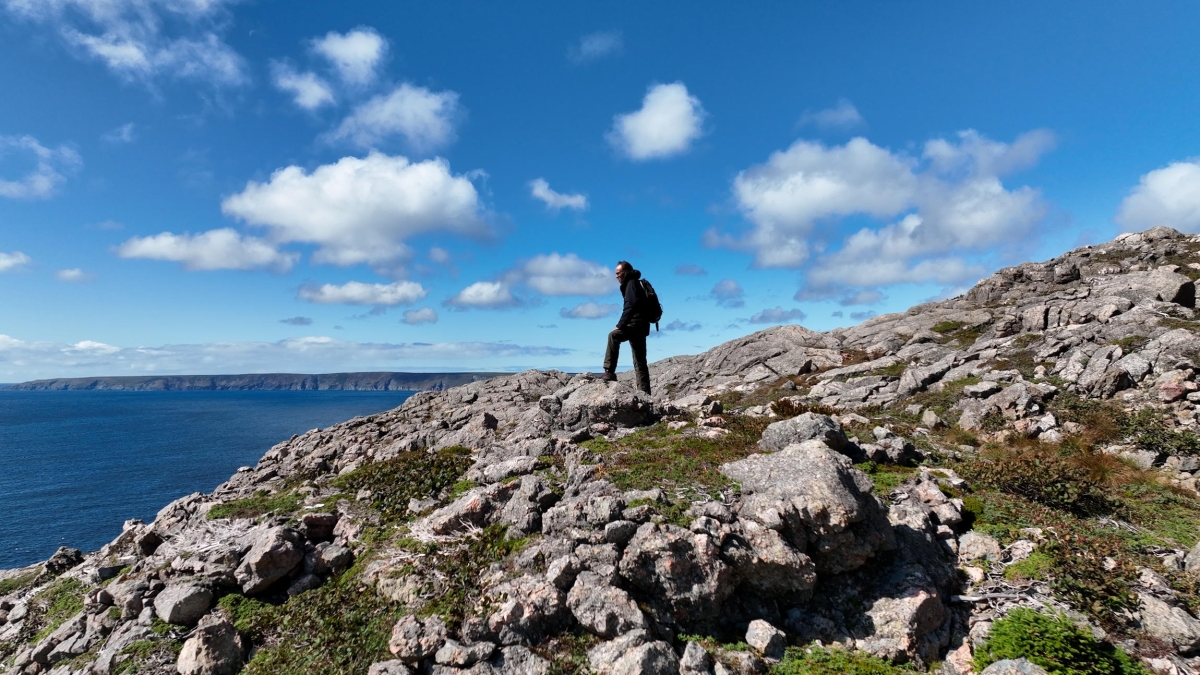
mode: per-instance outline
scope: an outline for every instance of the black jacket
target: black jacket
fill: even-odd
[[[648,334],[650,322],[644,318],[643,308],[646,298],[645,293],[640,283],[641,273],[637,270],[631,270],[620,287],[624,301],[622,313],[617,323],[618,328],[635,332],[643,332]]]

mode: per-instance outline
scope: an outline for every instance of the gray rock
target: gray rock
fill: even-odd
[[[619,564],[619,571],[622,577],[654,605],[675,616],[688,617],[692,622],[718,617],[723,602],[733,591],[734,571],[720,559],[718,547],[708,535],[694,534],[678,526],[644,523],[638,530],[627,546]]]
[[[176,668],[181,675],[234,675],[241,671],[244,651],[241,638],[232,624],[217,612],[203,618],[192,635],[184,644],[177,661]]]
[[[1024,658],[1018,659],[1007,659],[994,662],[982,671],[979,675],[1048,675],[1046,670]]]
[[[765,657],[773,659],[782,659],[787,643],[786,634],[769,623],[760,619],[750,621],[745,638],[747,644]]]
[[[597,645],[588,651],[588,660],[594,675],[677,675],[680,671],[679,662],[669,644],[661,641],[651,641],[645,631],[640,630],[627,633],[614,640]]]
[[[845,450],[849,443],[840,425],[830,417],[813,413],[805,413],[798,416],[769,425],[763,432],[758,445],[765,450],[781,450],[789,445],[811,440],[820,440],[834,450],[840,451]]]
[[[538,656],[525,647],[519,646],[505,647],[489,661],[477,664],[466,672],[472,675],[548,675],[551,665],[549,661]]]
[[[945,422],[931,409],[927,409],[922,413],[921,420],[921,424],[930,429],[940,429],[946,426]]]
[[[286,527],[273,527],[259,533],[253,540],[249,552],[243,557],[241,565],[237,569],[235,575],[245,594],[255,594],[267,589],[271,584],[289,574],[303,559],[302,536],[296,531]]]
[[[1200,541],[1186,554],[1184,561],[1184,567],[1187,572],[1196,575],[1200,575]]]
[[[168,623],[187,626],[195,625],[208,611],[212,604],[214,596],[209,588],[191,583],[169,584],[154,600],[154,608],[157,616]]]
[[[312,570],[315,574],[337,573],[347,569],[354,560],[353,552],[347,547],[336,544],[318,546],[314,552]]]
[[[463,644],[448,638],[445,643],[435,654],[435,662],[439,664],[466,667],[491,658],[496,649],[496,644],[489,642],[479,642],[471,644]]]
[[[1002,387],[996,382],[986,380],[981,382],[963,387],[962,391],[965,396],[972,398],[984,399],[1001,391]]]
[[[998,561],[1002,553],[1002,548],[997,540],[989,535],[974,531],[968,531],[958,538],[959,562],[968,562],[979,560]]]
[[[331,541],[339,516],[335,513],[306,513],[301,518],[300,532],[309,540],[315,542]]]
[[[628,520],[617,520],[607,524],[604,529],[604,537],[606,542],[619,545],[625,545],[637,530],[639,524]]]
[[[411,615],[405,615],[394,625],[388,647],[392,654],[404,663],[416,663],[436,653],[443,645],[447,636],[446,626],[439,617],[429,617],[422,621]]]
[[[500,583],[488,592],[489,605],[497,608],[486,618],[487,627],[497,638],[502,645],[527,644],[536,644],[542,636],[560,629],[569,617],[565,594],[556,586],[541,576],[526,575]]]
[[[582,572],[577,578],[567,598],[567,604],[578,623],[591,633],[604,638],[612,638],[635,629],[643,629],[647,627],[646,620],[636,604],[624,590],[609,585],[595,572]]]
[[[1168,604],[1147,593],[1138,592],[1142,627],[1148,634],[1172,645],[1182,653],[1188,654],[1200,649],[1200,622],[1185,610]]]
[[[388,661],[378,662],[371,665],[368,670],[367,675],[414,675],[411,668],[399,660],[390,660]]]
[[[714,675],[714,663],[710,654],[697,642],[689,641],[680,660],[679,667],[679,675]]]
[[[918,653],[926,636],[938,628],[946,617],[946,609],[936,588],[928,587],[910,587],[896,597],[885,597],[875,600],[865,613],[874,629],[870,636],[857,640],[856,644],[858,648],[885,659],[902,660],[911,654]]]
[[[547,402],[542,408],[558,409],[554,415],[554,427],[571,431],[586,429],[595,424],[607,424],[617,427],[635,427],[652,423],[654,416],[652,398],[623,383],[608,383],[595,380],[584,380],[555,391],[553,398],[559,403]]]

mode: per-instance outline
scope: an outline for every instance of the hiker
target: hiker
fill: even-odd
[[[637,388],[650,395],[650,380],[646,357],[646,342],[652,320],[649,316],[647,305],[647,294],[640,281],[642,274],[626,261],[620,261],[615,268],[615,275],[620,284],[621,293],[624,299],[623,310],[614,330],[609,333],[605,358],[603,381],[616,381],[615,371],[622,342],[628,342],[632,353]]]

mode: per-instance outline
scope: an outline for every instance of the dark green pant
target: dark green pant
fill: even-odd
[[[635,329],[631,330],[616,328],[608,334],[607,348],[603,366],[607,372],[615,372],[620,352],[620,343],[628,341],[632,353],[637,388],[650,395],[650,380],[646,356],[646,344],[647,336]]]

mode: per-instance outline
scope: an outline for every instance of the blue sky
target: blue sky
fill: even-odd
[[[627,258],[655,284],[667,310],[650,358],[693,352],[783,321],[823,330],[959,292],[997,268],[1159,224],[1200,232],[1200,54],[1194,38],[1200,7],[1184,2],[1105,7],[1082,3],[622,3],[332,3],[216,0],[0,0],[0,361],[0,381],[106,374],[597,367],[618,299],[610,268]]]

